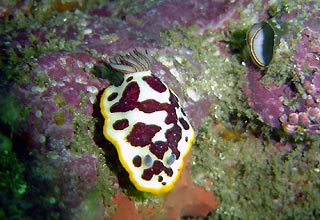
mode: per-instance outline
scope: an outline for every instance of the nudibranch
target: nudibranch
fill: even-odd
[[[103,130],[104,136],[116,147],[119,159],[122,165],[129,174],[129,178],[138,190],[148,192],[155,194],[162,194],[171,190],[177,181],[183,168],[184,163],[184,159],[190,150],[195,137],[194,131],[185,113],[182,108],[179,100],[173,91],[157,77],[151,72],[151,57],[148,51],[136,49],[126,55],[109,58],[109,65],[114,69],[123,73],[124,77],[121,83],[107,87],[102,96],[100,104],[102,114],[105,120]]]

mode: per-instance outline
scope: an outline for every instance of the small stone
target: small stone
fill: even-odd
[[[298,120],[300,125],[304,127],[304,128],[308,128],[310,125],[310,121],[307,114],[305,113],[299,113],[299,118]]]
[[[299,117],[297,113],[290,113],[289,115],[289,119],[288,120],[289,124],[293,125],[297,125],[298,123],[298,121]]]

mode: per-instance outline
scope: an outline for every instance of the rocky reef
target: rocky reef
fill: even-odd
[[[280,43],[275,55],[274,61],[266,72],[264,77],[262,72],[253,67],[249,67],[247,78],[248,80],[245,90],[249,99],[250,106],[260,115],[262,120],[271,126],[277,128],[282,127],[287,133],[304,133],[319,134],[320,130],[319,117],[319,68],[319,28],[315,24],[319,22],[319,12],[314,8],[314,13],[310,13],[309,17],[304,20],[296,21],[296,25],[289,26],[285,23],[290,19],[298,12],[294,11],[279,18],[277,22],[285,29],[281,35]],[[286,69],[279,68],[280,64],[279,62],[283,62],[281,55],[286,53],[289,55]],[[260,78],[269,78],[273,77],[276,79],[277,75],[282,75],[282,79],[274,82]],[[317,7],[310,3],[310,9]]]
[[[44,2],[30,1],[3,1],[0,5],[1,30],[0,35],[0,66],[1,70],[0,91],[0,158],[1,175],[0,194],[0,219],[96,219],[255,219],[316,219],[320,217],[319,183],[320,161],[319,147],[320,119],[320,48],[319,7],[315,1],[300,1],[293,3],[285,1],[211,1],[207,0],[191,1],[174,0],[154,1],[59,1]],[[148,49],[153,57],[152,72],[169,86],[181,100],[181,104],[196,132],[196,140],[187,158],[180,178],[173,190],[164,195],[158,196],[136,190],[119,160],[115,149],[102,134],[103,118],[100,112],[99,104],[102,92],[111,82],[101,75],[110,73],[107,63],[108,57],[131,51],[136,48]],[[265,20],[272,24],[276,35],[273,58],[270,64],[264,68],[255,66],[246,52],[246,32],[253,24]]]

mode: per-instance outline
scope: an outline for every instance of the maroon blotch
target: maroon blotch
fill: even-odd
[[[165,153],[168,149],[168,147],[167,142],[159,141],[156,142],[151,144],[149,148],[150,152],[154,154],[158,159],[162,160]]]
[[[169,129],[165,132],[165,136],[169,145],[177,145],[177,144],[180,140],[182,136],[182,132],[181,128],[177,125],[174,125],[173,127]]]
[[[130,82],[133,78],[133,76],[131,76],[127,78],[126,81],[126,82]]]
[[[183,108],[180,108],[182,114],[186,117],[186,113],[184,112]]]
[[[175,154],[177,160],[180,156],[180,152],[177,147],[178,143],[182,137],[181,130],[181,129],[178,125],[174,125],[172,128],[166,131],[165,136],[167,140],[168,147],[171,149],[173,154]]]
[[[169,100],[173,107],[178,108],[179,106],[178,97],[177,99],[176,95],[174,95],[170,90],[170,95]]]
[[[116,130],[122,130],[128,127],[129,125],[129,121],[126,119],[123,119],[115,121],[114,125],[113,123],[113,128]]]
[[[147,180],[151,180],[153,176],[154,175],[158,175],[163,171],[169,176],[171,177],[173,174],[173,170],[170,168],[165,167],[161,161],[156,160],[155,162],[154,160],[153,166],[147,169],[145,169],[141,177],[142,179]]]
[[[125,87],[127,88],[125,88],[122,96],[118,102],[111,106],[110,111],[111,113],[118,112],[126,112],[134,109],[137,105],[137,101],[140,93],[140,89],[137,83],[135,82],[131,82],[130,84]]]
[[[171,104],[170,107],[171,108],[166,109],[167,113],[167,118],[166,116],[165,123],[168,124],[172,123],[176,124],[178,119],[176,113],[176,109],[174,109],[179,107],[178,102],[178,100],[176,96],[170,91],[170,96],[169,100]]]
[[[188,130],[190,127],[188,123],[182,118],[179,118],[179,121],[185,130]]]
[[[133,146],[139,146],[143,147],[152,143],[152,139],[156,133],[160,131],[161,129],[161,127],[156,125],[148,125],[144,123],[140,122],[137,122],[133,127],[130,133],[127,137],[128,142]]]
[[[118,94],[119,93],[116,92],[112,93],[112,94],[108,96],[107,100],[109,101],[113,101],[116,97],[117,99]]]
[[[160,79],[155,76],[151,75],[153,76],[145,76],[142,78],[151,88],[160,93],[165,92],[167,88],[166,87],[161,81]]]
[[[151,99],[150,99],[143,101],[137,104],[139,105],[137,106],[139,110],[144,112],[147,113],[152,113],[157,111],[166,110],[170,107],[170,105],[165,103],[160,103],[155,100]]]
[[[138,155],[136,155],[133,159],[132,161],[135,167],[140,167],[142,163],[142,160],[140,156]]]
[[[176,124],[178,119],[177,118],[176,112],[174,107],[170,106],[171,107],[166,110],[167,112],[167,116],[165,120],[166,125],[167,124],[171,124],[172,123]]]

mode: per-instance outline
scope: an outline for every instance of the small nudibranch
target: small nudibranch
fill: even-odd
[[[266,21],[262,21],[264,22],[257,23],[252,26],[248,31],[247,33],[246,40],[249,51],[249,53],[254,64],[261,68],[263,68],[267,66],[271,61],[273,57],[274,46],[275,40],[275,32],[271,25],[271,24]]]
[[[129,178],[138,190],[158,194],[166,193],[171,190],[179,178],[184,164],[184,159],[190,150],[195,137],[194,131],[177,97],[171,89],[151,72],[151,57],[147,51],[136,49],[126,55],[114,57],[109,59],[110,66],[116,70],[121,71],[124,75],[123,81],[118,85],[111,85],[105,89],[100,102],[101,112],[105,119],[103,130],[104,136],[116,147],[119,158],[122,165],[129,174]]]

